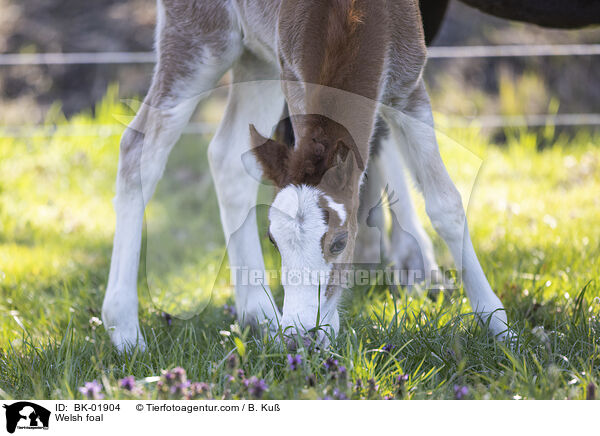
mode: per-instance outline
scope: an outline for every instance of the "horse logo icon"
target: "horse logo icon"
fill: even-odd
[[[6,410],[6,428],[9,433],[14,433],[17,427],[20,429],[48,429],[50,416],[51,412],[43,407],[31,402],[22,401],[7,405],[2,405]]]

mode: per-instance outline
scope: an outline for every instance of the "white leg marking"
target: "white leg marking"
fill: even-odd
[[[170,109],[162,110],[150,107],[144,104],[122,137],[115,199],[116,225],[108,284],[103,304],[102,317],[113,342],[120,351],[137,344],[143,349],[145,344],[139,328],[138,315],[137,279],[144,208],[151,197],[164,170],[169,153],[187,122],[196,104],[197,99],[189,99]]]
[[[452,254],[457,268],[461,273],[465,289],[473,310],[479,314],[486,323],[489,319],[490,331],[503,339],[507,333],[507,318],[503,305],[491,289],[475,253],[470,237],[460,195],[449,176],[441,158],[432,126],[432,115],[424,85],[422,80],[415,92],[420,94],[414,107],[409,108],[408,116],[392,110],[386,111],[386,116],[395,135],[405,135],[407,140],[402,149],[405,160],[423,193],[425,200],[427,213],[434,227],[447,244]]]
[[[202,93],[212,88],[240,54],[241,38],[236,41],[232,32],[232,41],[227,50],[212,57],[210,64],[203,64],[202,59],[198,58],[196,69],[185,77],[164,79],[165,71],[169,68],[168,61],[164,64],[158,49],[159,60],[153,82],[145,101],[122,138],[115,199],[116,225],[108,284],[102,308],[103,322],[119,352],[137,344],[143,349],[145,344],[139,328],[138,313],[137,278],[139,263],[144,208],[151,197],[164,170],[170,152],[188,121]],[[161,34],[164,23],[164,9],[159,1],[157,35]],[[220,62],[215,61],[218,56]]]
[[[258,183],[254,176],[261,172],[254,158],[242,160],[242,156],[250,150],[249,124],[254,124],[261,133],[270,132],[279,120],[283,110],[284,98],[279,84],[276,80],[233,84],[225,115],[209,147],[209,160],[219,202],[221,219],[227,244],[230,268],[234,274],[242,268],[252,271],[264,272],[265,268],[258,235],[255,208]],[[260,286],[245,283],[237,276],[235,289],[237,311],[240,322],[253,324],[267,322],[271,331],[277,328],[277,320],[281,320],[268,285]],[[234,81],[241,82],[253,79],[254,69],[267,67],[261,64],[245,63],[234,68]],[[247,165],[252,165],[256,167],[248,169]]]

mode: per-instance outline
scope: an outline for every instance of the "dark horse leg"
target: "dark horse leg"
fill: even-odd
[[[448,6],[449,0],[419,0],[419,4],[421,12],[426,45],[429,46],[437,34],[440,28]]]
[[[492,15],[506,19],[527,22],[546,27],[561,28],[578,28],[596,24],[600,24],[600,0],[579,0],[559,1],[537,0],[460,0],[464,3]]]
[[[535,24],[546,27],[570,29],[600,24],[600,0],[581,0],[559,1],[537,0],[460,0],[465,4],[488,14],[502,18]],[[440,29],[448,4],[450,0],[419,0],[426,42],[429,46]]]

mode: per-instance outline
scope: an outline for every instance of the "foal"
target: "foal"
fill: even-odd
[[[216,188],[231,268],[264,271],[254,208],[259,182],[250,173],[259,172],[274,182],[278,191],[269,212],[269,233],[280,253],[283,268],[290,271],[306,270],[319,273],[319,282],[284,283],[283,317],[275,308],[268,286],[235,282],[237,312],[241,322],[276,327],[278,322],[303,334],[319,323],[335,334],[340,326],[337,307],[343,287],[331,279],[335,271],[352,262],[358,230],[357,220],[360,187],[377,177],[387,180],[400,197],[398,217],[407,216],[401,227],[415,230],[418,255],[423,257],[426,280],[436,268],[430,243],[417,222],[404,185],[398,146],[418,188],[425,197],[426,209],[435,229],[449,246],[472,306],[495,335],[505,336],[507,319],[500,301],[492,291],[478,261],[470,239],[460,195],[450,179],[438,152],[429,101],[421,75],[427,57],[419,11],[413,0],[158,0],[157,41],[158,60],[152,84],[141,109],[122,137],[115,202],[117,220],[110,273],[102,314],[113,343],[121,350],[132,345],[145,346],[138,324],[137,276],[144,209],[164,169],[168,155],[204,92],[211,89],[226,71],[233,69],[233,83],[224,117],[209,147],[209,161]],[[268,139],[287,101],[295,139],[294,147]],[[382,117],[391,130],[378,159],[369,163],[369,145],[377,117]],[[249,164],[240,158],[250,150],[255,157]],[[327,341],[323,330],[317,331],[317,341]],[[371,177],[364,177],[368,165]]]

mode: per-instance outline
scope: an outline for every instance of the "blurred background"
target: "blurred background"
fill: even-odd
[[[564,114],[600,113],[600,56],[511,57],[430,59],[425,74],[435,110],[443,114],[467,117],[497,115],[546,114],[556,112]],[[152,51],[156,3],[152,0],[97,0],[90,2],[71,0],[0,0],[0,53],[145,52]],[[135,64],[100,64],[0,66],[0,125],[16,125],[42,122],[50,106],[59,102],[63,113],[68,116],[91,107],[104,96],[110,83],[118,83],[120,97],[143,96],[149,85],[153,67],[151,63]],[[434,42],[436,46],[600,43],[600,29],[569,30],[553,30],[492,17],[460,3],[452,1],[448,10],[443,25]]]

